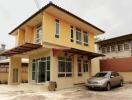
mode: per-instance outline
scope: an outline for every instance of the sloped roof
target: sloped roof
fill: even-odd
[[[122,35],[121,36],[115,37],[109,39],[101,40],[94,43],[98,44],[106,44],[118,42],[120,43],[121,42],[129,40],[132,40],[132,33],[128,34]]]
[[[52,6],[56,8],[69,15],[75,18],[88,25],[94,28],[102,33],[106,32],[101,29],[86,21],[79,17],[64,9],[56,5],[51,2],[49,3],[42,8],[31,16],[23,22],[10,32],[8,33],[11,34],[14,32],[23,25],[31,19],[40,13],[44,10],[45,10],[49,7]]]

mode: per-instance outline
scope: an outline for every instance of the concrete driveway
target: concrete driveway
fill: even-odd
[[[0,85],[0,100],[132,100],[132,84],[125,84],[123,87],[115,88],[110,91],[96,91],[98,90],[94,91],[88,90],[83,86],[67,89],[65,89],[53,92],[37,92],[28,90],[24,91],[14,86]]]

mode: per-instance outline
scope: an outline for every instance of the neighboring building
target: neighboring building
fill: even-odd
[[[132,65],[131,67],[132,63],[132,34],[129,34],[125,35],[113,38],[100,41],[96,42],[98,49],[97,49],[99,53],[102,53],[107,56],[102,57],[101,61],[100,62],[100,69],[101,71],[108,70],[116,71],[121,72],[121,74],[125,77],[125,81],[132,81],[132,77],[131,79],[132,73]]]
[[[0,45],[0,53],[6,50],[6,45],[2,43]],[[0,60],[3,60],[8,58],[4,56],[0,56]]]
[[[96,42],[98,45],[98,52],[101,53],[105,54],[104,58],[118,58],[131,57],[132,55],[132,34],[128,34],[126,35],[125,35],[109,39]]]
[[[43,89],[45,87],[47,88],[49,81],[55,81],[57,84],[57,89],[64,88],[72,87],[77,84],[84,83],[86,82],[88,78],[92,76],[92,74],[96,69],[93,68],[96,66],[100,67],[94,62],[96,62],[93,58],[101,56],[104,56],[101,54],[95,53],[94,46],[94,37],[95,35],[99,35],[104,33],[104,31],[98,28],[82,19],[78,17],[58,6],[52,3],[49,3],[17,27],[12,31],[8,34],[15,36],[16,38],[16,47],[2,53],[1,56],[10,56],[10,62],[9,77],[8,82],[9,84],[20,83],[20,79],[21,59],[23,58],[27,58],[29,59],[28,80],[29,84],[35,86],[39,86]]]
[[[3,59],[5,60],[0,60],[0,84],[3,83],[5,84],[8,83],[8,79],[9,73],[8,74],[9,70],[9,65],[10,59]],[[21,67],[22,65],[21,74],[21,82],[23,83],[27,83],[28,81],[28,62],[29,64],[28,59],[22,59],[22,63]]]

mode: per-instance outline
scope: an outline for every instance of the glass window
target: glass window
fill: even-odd
[[[87,46],[88,46],[88,33],[87,32],[83,32],[84,36],[84,45]]]
[[[107,50],[106,48],[108,54],[109,52],[110,54],[110,46],[107,46]]]
[[[74,37],[73,26],[71,26],[71,42],[74,42]]]
[[[111,52],[115,52],[116,48],[115,50],[115,45],[112,45],[111,48]]]
[[[104,72],[100,72],[98,73],[93,77],[106,77],[107,75],[108,74]]]
[[[71,58],[59,57],[58,58],[58,77],[71,77],[72,75],[72,59]]]
[[[83,61],[83,72],[88,72],[88,61]]]
[[[32,64],[32,80],[35,80],[36,70],[36,65],[34,61]]]
[[[104,47],[102,47],[102,53],[106,53],[106,48]]]
[[[59,57],[58,60],[59,68],[59,72],[65,72],[65,59],[61,57]]]
[[[58,19],[56,19],[55,22],[55,37],[58,38],[59,38],[60,32],[60,23]]]
[[[35,43],[37,43],[37,44],[41,42],[42,29],[42,25],[39,25],[36,29],[36,30]]]
[[[124,46],[124,50],[129,50],[129,43],[125,43]]]
[[[81,59],[78,58],[78,76],[82,76],[82,66]]]
[[[122,44],[118,44],[117,47],[118,47],[118,51],[122,51],[123,49],[123,48]]]
[[[39,83],[42,82],[50,81],[50,57],[45,57],[38,59],[34,59],[32,62],[32,80],[34,80]]]
[[[81,30],[80,29],[76,29],[76,43],[81,44],[82,43]]]

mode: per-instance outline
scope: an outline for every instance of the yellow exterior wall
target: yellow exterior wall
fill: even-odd
[[[68,47],[71,47],[83,50],[90,51],[94,51],[94,34],[92,33],[87,32],[89,33],[89,46],[84,46],[83,43],[81,45],[76,43],[76,34],[74,30],[74,43],[70,42],[70,30],[71,24],[68,23],[63,20],[59,19],[60,21],[60,36],[59,38],[55,38],[55,19],[57,18],[45,12],[43,18],[43,25],[44,23],[43,27],[44,31],[43,40],[44,42],[48,42],[54,44],[60,45]]]
[[[55,38],[55,19],[57,19],[56,17],[45,12],[43,13],[42,28],[43,26],[42,42],[45,43],[45,42],[48,43],[57,45],[64,46],[72,48],[74,48],[82,50],[89,51],[93,52],[94,50],[94,33],[89,32],[87,31],[89,35],[89,44],[88,46],[84,46],[83,41],[83,34],[82,37],[82,43],[81,45],[76,43],[76,33],[74,29],[74,42],[72,43],[70,39],[71,39],[70,29],[71,25],[75,28],[75,26],[63,20],[59,19],[60,21],[60,36],[59,38]],[[45,49],[41,51],[36,50],[32,52],[35,52],[30,54],[29,55],[29,65],[28,74],[29,80],[28,78],[29,83],[33,83],[35,86],[36,82],[32,80],[32,60],[37,58],[50,56],[51,58],[50,63],[51,61],[51,69],[50,73],[51,77],[51,81],[56,81],[57,83],[57,89],[68,88],[68,87],[72,87],[75,85],[73,84],[85,83],[87,80],[91,75],[91,66],[90,64],[89,72],[83,73],[82,76],[78,76],[77,61],[76,62],[75,59],[77,60],[77,56],[75,54],[73,59],[74,59],[72,63],[73,63],[73,76],[71,77],[64,77],[59,78],[58,75],[58,57],[53,55],[52,49],[49,49],[45,50]],[[16,43],[19,41],[21,44],[24,39],[26,43],[27,42],[33,43],[34,41],[34,34],[36,29],[35,28],[35,27],[26,26],[25,29],[25,36],[20,36],[19,33],[16,37]],[[13,67],[13,65],[19,65],[14,62],[10,65]],[[48,83],[44,83],[44,84],[46,87]],[[16,61],[18,64],[19,62],[18,60],[18,62]],[[86,29],[87,30],[82,30],[84,31],[88,30]],[[11,76],[10,78],[12,78]]]
[[[64,53],[59,53],[59,55],[57,56],[53,56],[53,53],[51,49],[46,49],[48,50],[42,50],[41,52],[36,51],[36,53],[31,54],[29,58],[30,59],[29,62],[29,75],[28,73],[29,77],[29,83],[31,84],[38,85],[39,88],[40,84],[42,86],[43,84],[43,88],[44,86],[47,90],[48,88],[48,82],[43,83],[41,84],[42,83],[37,84],[33,79],[32,81],[32,60],[35,59],[43,57],[47,57],[50,56],[50,81],[54,81],[57,82],[57,89],[67,88],[75,86],[74,85],[74,84],[85,83],[90,76],[90,71],[91,71],[89,67],[89,72],[82,73],[82,76],[78,76],[78,70],[74,70],[77,69],[77,66],[75,66],[75,62],[76,63],[78,62],[74,60],[76,59],[77,61],[77,57],[75,54],[75,58],[73,55],[72,60],[73,58],[72,62],[73,60],[72,65],[72,77],[58,77],[58,56],[64,56]],[[90,66],[91,68],[91,65]]]
[[[55,19],[57,19],[56,17],[45,12],[43,13],[42,28],[43,26],[42,40],[43,42],[47,42],[53,44],[69,47],[70,47],[83,50],[88,51],[92,51],[93,53],[94,49],[94,33],[90,32],[87,31],[89,35],[89,44],[88,46],[84,46],[83,41],[83,32],[82,35],[82,44],[77,44],[76,41],[76,33],[74,29],[74,42],[71,42],[70,39],[71,39],[70,34],[70,29],[71,25],[75,28],[75,26],[67,22],[63,20],[59,19],[60,21],[60,36],[59,38],[55,38]],[[18,29],[18,34],[16,36],[16,43],[17,45],[24,44],[26,42],[30,43],[34,43],[35,33],[36,27],[32,26],[25,26],[25,29],[24,30]],[[86,31],[87,29],[86,30],[82,30],[82,31]]]
[[[33,28],[30,26],[26,26],[25,31],[25,42],[29,43],[33,43],[34,41],[34,28]]]
[[[18,46],[24,44],[25,42],[29,43],[33,43],[34,42],[34,38],[35,28],[34,27],[26,26],[24,30],[20,29],[17,30],[16,39],[16,46]]]
[[[32,79],[32,60],[35,59],[43,57],[51,56],[50,55],[51,50],[48,49],[42,52],[43,51],[37,51],[32,54],[29,55],[29,61],[28,70],[28,74],[29,80],[28,78],[29,83],[35,83]]]
[[[16,40],[16,46],[21,45],[25,43],[25,31],[20,29],[17,31]]]
[[[10,57],[9,70],[8,80],[8,84],[14,84],[13,81],[14,76],[13,75],[13,71],[14,67],[16,69],[18,69],[18,76],[21,76],[21,58],[19,57]],[[21,77],[18,77],[18,83],[22,82],[21,81]]]
[[[89,77],[90,79],[90,73],[91,69],[90,71],[91,64],[89,67],[89,72],[84,72],[86,73],[82,72],[82,76],[78,76],[78,69],[76,65],[77,65],[77,60],[76,62],[77,58],[77,55],[74,55],[72,58],[72,77],[58,77],[58,56],[53,56],[51,52],[51,81],[53,81],[57,82],[57,89],[60,89],[72,87],[76,84],[85,83],[86,82]],[[64,56],[64,54],[59,54],[59,56]]]

